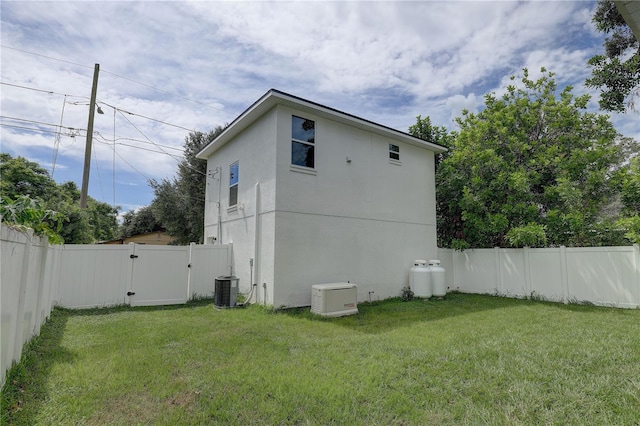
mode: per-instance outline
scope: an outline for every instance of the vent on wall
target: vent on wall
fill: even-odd
[[[311,312],[322,316],[335,317],[355,314],[358,313],[357,304],[357,286],[352,283],[332,283],[328,284],[320,284],[312,285],[312,299]]]

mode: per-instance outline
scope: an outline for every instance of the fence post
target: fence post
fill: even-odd
[[[58,245],[51,248],[53,251],[53,256],[50,267],[50,287],[49,308],[49,313],[54,306],[58,304],[58,300],[60,288],[60,276],[62,257],[63,246]]]
[[[503,285],[501,272],[500,259],[501,256],[499,247],[494,247],[494,261],[496,276],[496,294],[503,295]]]
[[[525,288],[525,292],[524,297],[526,298],[532,295],[531,285],[531,279],[530,256],[530,248],[526,246],[523,248],[524,264]]]
[[[37,298],[36,311],[34,316],[35,320],[33,330],[34,334],[38,335],[40,331],[40,327],[43,321],[42,312],[45,307],[45,282],[47,278],[46,274],[47,270],[47,260],[49,249],[49,243],[48,238],[44,237],[40,239],[44,241],[41,248],[42,254],[41,259],[41,263],[39,267]],[[49,295],[51,291],[47,291],[46,294]]]
[[[560,256],[561,276],[562,294],[564,304],[569,304],[569,288],[568,273],[566,251],[566,247],[562,245],[560,247]]]
[[[635,269],[636,285],[637,283],[636,290],[636,296],[635,303],[637,307],[640,307],[640,245],[634,243],[633,247],[635,263]]]
[[[128,282],[126,298],[127,304],[132,305],[132,300],[133,296],[128,293],[135,293],[133,288],[134,284],[134,276],[135,254],[135,243],[131,242],[128,245],[129,250],[130,266],[129,282]]]
[[[452,290],[458,290],[459,292],[459,286],[456,286],[456,274],[457,264],[456,266],[457,260],[457,250],[449,249],[445,249],[451,251],[451,260],[452,258],[451,267],[451,279],[450,277],[451,282]]]
[[[27,239],[25,245],[25,251],[23,256],[23,260],[18,297],[18,305],[16,321],[16,330],[13,351],[13,353],[9,355],[15,360],[20,360],[23,346],[24,322],[24,310],[26,299],[26,295],[28,284],[29,271],[33,233],[33,229],[26,229]]]
[[[191,242],[189,245],[188,257],[187,278],[187,285],[186,302],[190,302],[189,301],[191,297],[190,291],[191,275],[193,256],[192,258],[194,248],[196,244],[197,243]]]

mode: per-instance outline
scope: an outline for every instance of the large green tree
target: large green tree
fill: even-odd
[[[151,207],[152,206],[146,206],[136,211],[132,210],[123,214],[122,222],[118,230],[118,238],[126,238],[134,235],[157,231],[163,231],[165,230],[161,223],[155,216]]]
[[[79,204],[80,192],[75,183],[67,182],[58,185],[50,176],[48,172],[37,163],[29,161],[22,157],[13,158],[10,154],[2,153],[0,157],[0,195],[6,206],[11,205],[25,196],[33,200],[44,210],[56,212],[62,221],[62,227],[57,231],[66,244],[83,244],[106,240],[113,239],[117,228],[117,209],[107,204],[88,197],[86,209],[80,209]]]
[[[451,147],[456,135],[456,132],[451,132],[444,126],[437,126],[432,124],[430,117],[427,116],[423,118],[419,115],[416,119],[416,124],[409,126],[409,133],[414,136],[429,142],[441,145],[447,148]],[[447,151],[436,156],[436,169],[442,161],[447,157],[450,151]]]
[[[623,112],[629,108],[635,108],[634,101],[640,94],[640,43],[636,38],[630,28],[621,15],[612,0],[599,0],[592,20],[598,30],[609,35],[604,42],[605,53],[593,57],[589,60],[589,64],[592,68],[592,76],[586,82],[587,86],[601,89],[600,106],[603,110],[619,112]]]
[[[191,242],[202,243],[204,236],[204,218],[207,165],[206,160],[197,159],[195,155],[225,129],[220,126],[207,133],[197,132],[191,132],[185,140],[184,149],[184,157],[178,166],[177,176],[172,179],[155,180],[149,181],[156,195],[151,206],[154,215],[174,239],[174,244],[187,244]]]
[[[465,111],[456,121],[460,129],[450,146],[451,151],[437,170],[438,227],[439,245],[456,248],[508,246],[587,245],[622,244],[622,233],[614,232],[616,218],[606,214],[607,209],[618,200],[628,172],[627,157],[619,136],[607,116],[586,112],[588,96],[575,97],[570,86],[559,92],[552,74],[543,69],[540,79],[532,81],[526,69],[520,83],[512,83],[501,98],[492,93],[485,95],[485,108],[476,114]]]

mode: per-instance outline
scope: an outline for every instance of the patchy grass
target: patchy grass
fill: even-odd
[[[312,316],[307,308],[275,312],[255,306],[243,309],[217,310],[205,300],[180,308],[124,308],[84,311],[55,310],[39,338],[29,345],[21,363],[10,371],[2,397],[2,423],[19,425],[72,424],[385,424],[640,424],[640,310],[625,310],[474,295],[453,294],[443,301],[389,301],[359,305],[359,315],[329,319]]]

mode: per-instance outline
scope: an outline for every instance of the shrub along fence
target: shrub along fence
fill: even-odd
[[[47,239],[35,236],[31,230],[22,231],[2,224],[0,238],[1,271],[0,282],[1,315],[0,382],[4,384],[6,370],[20,358],[24,344],[39,333],[40,327],[49,316],[53,306],[72,308],[87,308],[126,304],[133,306],[178,304],[185,303],[191,298],[213,296],[214,278],[221,275],[229,275],[232,270],[232,245],[153,246],[132,244],[126,245],[49,245]]]
[[[456,290],[469,293],[488,293],[514,297],[530,297],[560,302],[586,302],[600,305],[627,308],[640,308],[640,250],[638,245],[628,247],[546,248],[500,249],[476,249],[461,251],[439,248],[438,253],[446,272],[445,280],[449,290]]]

